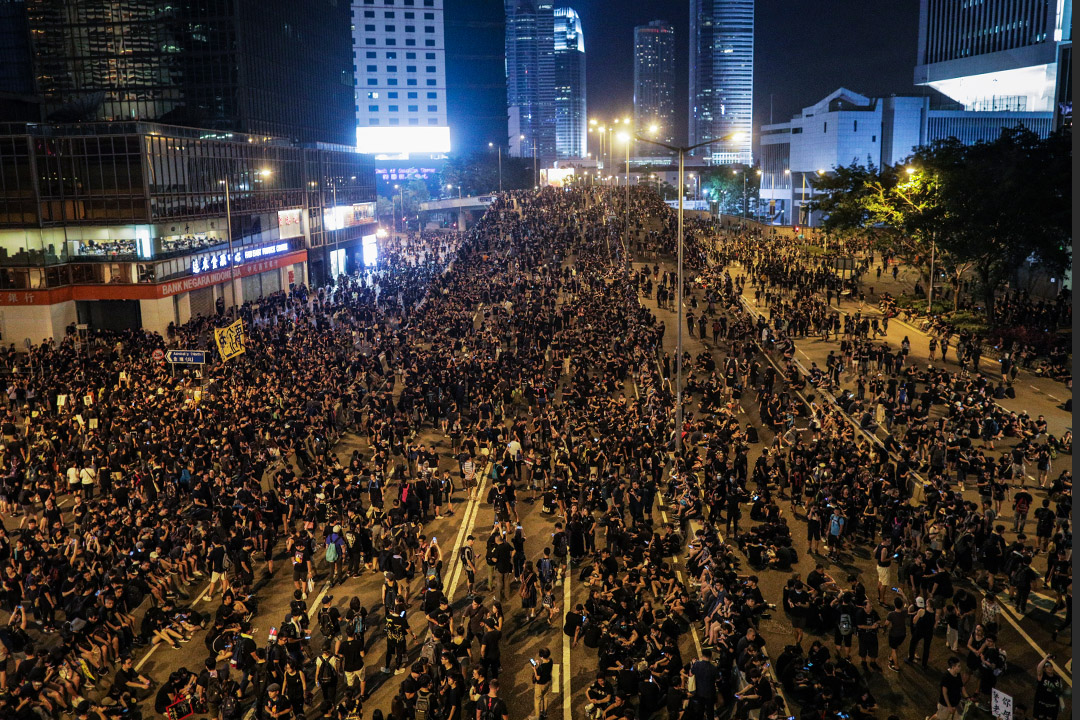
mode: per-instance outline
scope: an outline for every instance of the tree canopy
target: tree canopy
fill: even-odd
[[[823,227],[838,234],[876,228],[898,257],[920,269],[926,279],[932,251],[936,265],[956,288],[969,271],[977,278],[988,320],[994,321],[994,297],[1026,262],[1058,274],[1071,263],[1071,130],[1065,129],[1043,139],[1023,127],[1005,129],[996,140],[966,146],[952,138],[916,150],[904,163],[880,168],[852,164],[817,180],[816,188],[823,193],[810,206],[825,215]]]

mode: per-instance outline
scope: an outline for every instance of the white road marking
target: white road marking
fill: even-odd
[[[1037,653],[1041,657],[1045,657],[1049,654],[1041,648],[1022,628],[1015,618],[1010,608],[1003,604],[999,604],[1001,610],[1001,614],[1020,635]],[[1068,685],[1071,689],[1072,685],[1071,676],[1053,661],[1051,663],[1057,672]]]
[[[137,671],[141,669],[146,663],[150,657],[163,643],[159,643],[151,646],[135,665],[134,668]],[[201,602],[207,591],[209,591],[211,587],[210,582],[191,604],[194,605],[199,602]]]
[[[458,550],[461,546],[464,538],[468,536],[474,528],[479,509],[479,504],[484,492],[488,478],[494,467],[494,462],[492,459],[481,479],[480,485],[466,510],[464,520],[457,536],[450,560],[454,565],[451,581],[448,586],[447,597],[452,603],[456,589],[463,571],[463,565],[460,561]]]

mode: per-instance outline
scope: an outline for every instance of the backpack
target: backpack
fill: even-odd
[[[321,657],[319,659],[319,666],[317,672],[317,679],[321,685],[332,684],[336,682],[338,674],[331,661],[323,661]]]
[[[340,556],[338,547],[336,543],[328,543],[325,554],[325,560],[329,563],[336,563]]]
[[[239,703],[234,693],[230,693],[221,698],[219,708],[221,717],[226,719],[238,717]]]
[[[487,696],[477,703],[479,711],[479,720],[502,720],[501,717],[498,698],[494,698]]]
[[[431,693],[429,691],[419,690],[417,694],[414,707],[414,720],[427,720],[430,707],[430,697]]]
[[[852,633],[853,628],[851,615],[847,612],[842,612],[839,617],[838,628],[841,635],[846,636]]]
[[[553,563],[551,559],[543,556],[537,563],[537,572],[544,583],[549,583],[552,579],[554,575]]]

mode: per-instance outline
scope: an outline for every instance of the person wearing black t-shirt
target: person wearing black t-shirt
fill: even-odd
[[[504,700],[498,697],[499,681],[493,678],[488,683],[488,694],[478,700],[476,706],[476,720],[509,720],[508,708]]]
[[[961,660],[955,656],[949,658],[946,671],[942,676],[939,687],[939,695],[937,701],[937,719],[942,720],[955,720],[959,715],[961,701],[968,696],[960,674],[961,668]]]
[[[531,659],[533,674],[534,714],[535,720],[539,720],[546,715],[548,703],[547,696],[551,689],[553,665],[548,648],[541,648],[538,652],[538,658]]]

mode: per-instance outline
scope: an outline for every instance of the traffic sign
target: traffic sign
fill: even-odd
[[[152,359],[155,361],[161,361],[165,356],[164,350],[159,349],[155,349],[152,354]]]
[[[169,350],[165,355],[168,362],[175,364],[205,364],[205,351],[199,350]]]

